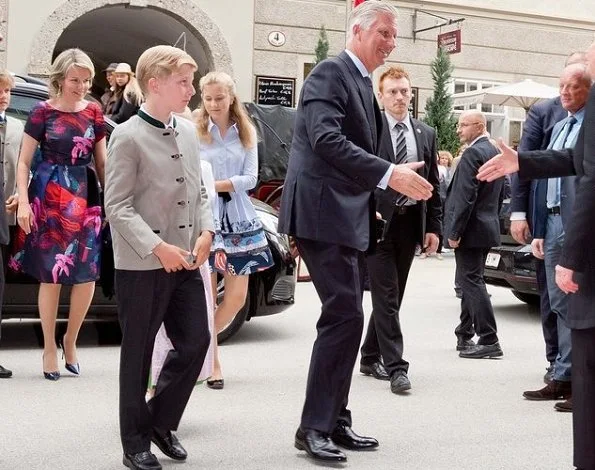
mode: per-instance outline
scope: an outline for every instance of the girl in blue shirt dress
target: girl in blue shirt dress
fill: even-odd
[[[213,273],[212,278],[213,292],[216,297],[217,271],[223,275],[225,284],[224,300],[215,309],[215,328],[217,333],[230,323],[245,303],[247,292],[249,274],[269,268],[274,264],[262,225],[247,193],[256,186],[258,171],[257,138],[255,129],[242,104],[237,98],[233,79],[224,72],[211,72],[200,79],[202,105],[197,114],[197,121],[201,158],[211,164],[215,181],[215,188],[218,194],[218,213],[216,217],[216,231],[211,249],[210,264]],[[213,376],[206,382],[210,388],[219,389],[224,388],[218,353],[216,348]]]

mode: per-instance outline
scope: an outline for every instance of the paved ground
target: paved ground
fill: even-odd
[[[448,257],[443,261],[432,259],[415,261],[402,314],[412,390],[408,396],[391,395],[387,384],[355,373],[350,397],[355,431],[376,436],[382,444],[376,453],[348,453],[349,463],[335,468],[367,469],[442,470],[464,469],[549,470],[571,469],[571,415],[554,412],[552,402],[527,402],[520,396],[523,390],[541,387],[545,364],[539,317],[503,289],[491,288],[504,355],[502,360],[464,360],[457,357],[453,331],[458,315],[458,302],[452,291],[454,260]],[[311,469],[317,466],[293,448],[293,436],[298,422],[319,303],[311,283],[298,285],[296,306],[282,314],[252,321],[222,350],[226,387],[222,392],[197,386],[178,434],[191,455],[185,465],[176,464],[154,450],[166,469]],[[117,346],[96,346],[93,328],[85,328],[79,353],[83,374],[79,379],[66,376],[55,384],[41,377],[41,353],[31,326],[11,323],[4,327],[0,363],[15,370],[15,378],[0,381],[0,469],[72,469],[97,470],[122,468],[117,421],[117,374],[119,352]],[[364,306],[370,311],[369,293]]]

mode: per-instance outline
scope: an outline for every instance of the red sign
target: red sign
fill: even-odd
[[[457,53],[461,52],[461,29],[456,30],[440,34],[437,37],[438,47],[442,47],[446,53],[451,54]]]
[[[354,0],[353,5],[354,8],[358,6],[360,4],[366,1],[367,0]]]

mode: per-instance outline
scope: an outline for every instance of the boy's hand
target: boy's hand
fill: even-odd
[[[197,269],[207,260],[209,256],[212,243],[213,236],[211,232],[207,231],[203,231],[196,241],[192,254],[194,258],[194,262],[190,269]]]
[[[178,271],[182,269],[190,269],[191,267],[188,259],[191,253],[178,247],[164,242],[162,242],[153,249],[153,253],[158,257],[161,264],[168,273]]]
[[[7,213],[10,214],[15,213],[18,207],[18,198],[16,195],[12,195],[10,196],[9,196],[5,203],[5,208]]]

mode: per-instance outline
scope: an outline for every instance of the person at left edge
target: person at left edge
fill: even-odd
[[[0,255],[0,266],[2,266],[8,250],[6,248],[10,239],[10,232],[16,222],[15,211],[18,204],[16,193],[16,169],[24,128],[22,122],[5,114],[10,103],[11,91],[15,84],[14,78],[9,71],[3,69],[0,73],[0,164],[4,168],[0,168],[0,175],[4,175],[0,187],[3,191],[0,195],[0,201],[4,199],[7,203],[0,208],[0,241],[2,248]],[[0,268],[0,321],[1,321],[3,293],[5,283],[4,270]],[[12,371],[0,365],[0,378],[8,378],[12,377]]]
[[[115,285],[122,336],[120,363],[120,434],[124,453],[123,465],[140,470],[161,470],[161,465],[150,450],[151,441],[166,455],[175,460],[186,460],[188,454],[173,432],[177,429],[203,364],[210,342],[207,311],[203,282],[198,270],[208,257],[214,228],[212,213],[202,178],[196,129],[189,120],[176,118],[171,113],[184,111],[195,91],[192,84],[197,64],[185,51],[174,47],[162,45],[147,49],[138,60],[136,73],[147,100],[137,114],[116,127],[111,137],[106,168],[105,208],[112,232],[116,273]],[[173,346],[164,363],[152,398],[146,403],[145,396],[155,338],[162,322]]]
[[[348,20],[347,48],[337,56],[319,63],[305,80],[300,97],[279,218],[279,232],[295,236],[300,255],[305,261],[322,304],[321,316],[317,324],[318,335],[313,348],[301,422],[295,436],[295,446],[317,460],[346,461],[346,456],[335,444],[354,450],[370,449],[379,445],[375,439],[358,436],[352,429],[351,414],[347,407],[351,380],[363,329],[362,301],[365,263],[364,251],[373,249],[376,241],[375,233],[376,213],[373,193],[376,187],[390,187],[414,199],[429,199],[433,186],[415,172],[423,163],[396,165],[376,156],[382,127],[382,119],[375,99],[369,74],[384,62],[395,46],[397,10],[386,1],[368,0],[352,10]]]
[[[379,145],[379,155],[389,161],[395,163],[418,161],[424,162],[424,166],[419,171],[434,187],[432,198],[428,201],[415,201],[402,196],[391,189],[375,191],[376,209],[386,221],[386,228],[383,239],[378,244],[374,253],[367,257],[373,310],[369,322],[366,336],[361,349],[360,372],[380,379],[389,380],[392,393],[400,393],[412,388],[408,376],[409,363],[403,359],[403,338],[399,316],[408,276],[417,244],[424,246],[426,254],[432,254],[437,250],[441,228],[442,206],[440,196],[437,158],[436,133],[434,129],[410,116],[408,109],[411,98],[411,85],[408,73],[400,67],[390,67],[380,76],[378,97],[384,108],[382,133]]]

